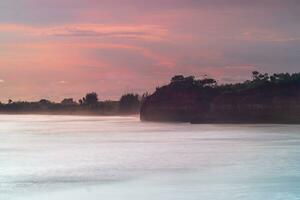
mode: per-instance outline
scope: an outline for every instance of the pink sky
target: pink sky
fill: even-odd
[[[88,92],[95,91],[99,94],[100,99],[118,99],[120,95],[126,92],[133,92],[142,93],[147,91],[151,92],[158,86],[167,83],[172,76],[177,74],[192,75],[200,77],[206,74],[217,79],[221,82],[234,82],[247,79],[253,70],[272,73],[277,72],[293,72],[300,71],[300,28],[299,24],[300,16],[300,2],[293,0],[255,0],[251,1],[231,0],[157,0],[150,1],[130,0],[88,0],[2,0],[0,5],[0,101],[5,102],[9,99],[18,100],[38,100],[42,98],[58,101],[65,97],[71,97],[78,99]]]

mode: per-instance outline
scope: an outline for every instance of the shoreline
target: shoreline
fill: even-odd
[[[14,112],[16,113],[10,112],[0,112],[0,115],[41,115],[46,116],[44,115],[63,116],[96,116],[111,117],[118,116],[123,117],[121,116],[128,117],[134,116],[138,117],[141,115],[137,114],[122,114],[118,113],[114,114],[90,113],[64,113],[46,112]]]
[[[148,123],[155,123],[176,124],[187,124],[196,125],[200,124],[207,125],[265,125],[300,125],[300,122],[296,121],[288,121],[284,122],[280,121],[250,121],[252,120],[246,121],[213,121],[185,121],[159,120],[149,120],[141,119],[141,117],[139,113],[130,114],[110,113],[94,113],[86,112],[82,113],[78,112],[71,113],[57,112],[59,113],[53,112],[0,112],[1,117],[2,116],[7,115],[13,116],[14,115],[18,116],[19,115],[36,115],[47,116],[45,115],[54,116],[84,116],[89,117],[87,116],[96,117],[134,117],[139,118],[141,122]]]
[[[154,123],[175,124],[181,124],[200,125],[198,124],[207,125],[300,125],[300,122],[291,122],[269,121],[234,121],[236,122],[230,121],[205,121],[201,122],[197,121],[188,121],[184,122],[182,121],[154,120],[144,120],[140,119],[140,114],[122,114],[118,113],[112,114],[105,113],[107,114],[93,113],[66,113],[44,112],[14,112],[16,113],[8,112],[0,112],[1,117],[2,116],[7,115],[13,116],[14,115],[18,116],[19,115],[36,115],[47,116],[45,115],[54,116],[78,116],[78,117],[82,116],[89,117],[87,116],[94,117],[134,117],[139,118],[141,122],[146,123]]]

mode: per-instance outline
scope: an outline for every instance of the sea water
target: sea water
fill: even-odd
[[[196,200],[280,200],[292,200],[300,199],[300,125],[196,125],[188,124],[140,122],[138,117],[108,117],[27,115],[0,115],[0,200],[84,200]]]

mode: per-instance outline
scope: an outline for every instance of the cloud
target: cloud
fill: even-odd
[[[224,69],[233,70],[246,70],[247,71],[254,70],[256,67],[252,65],[238,65],[236,66],[225,66]]]
[[[257,31],[247,31],[242,33],[241,36],[235,38],[237,39],[244,40],[253,41],[274,42],[293,42],[300,41],[300,34],[299,34],[295,36],[283,35],[282,33],[273,31],[259,30],[255,30]]]
[[[58,82],[60,83],[58,84],[67,84],[69,82],[62,80]]]
[[[0,31],[20,34],[29,34],[33,36],[39,36],[62,37],[110,37],[127,38],[145,40],[165,40],[169,34],[169,32],[166,28],[156,25],[138,25],[134,24],[122,25],[117,25],[113,24],[109,25],[95,24],[68,24],[60,26],[45,27],[35,26],[31,26],[19,24],[0,24]]]

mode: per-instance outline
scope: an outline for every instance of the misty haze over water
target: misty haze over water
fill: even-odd
[[[97,117],[75,116],[11,115],[0,115],[0,200],[41,200],[56,199],[60,200],[71,199],[79,200],[83,199],[136,200],[195,200],[204,199],[208,200],[241,199],[252,200],[279,199],[289,200],[300,199],[300,125],[201,125],[162,123],[146,123],[140,122],[138,117]]]

